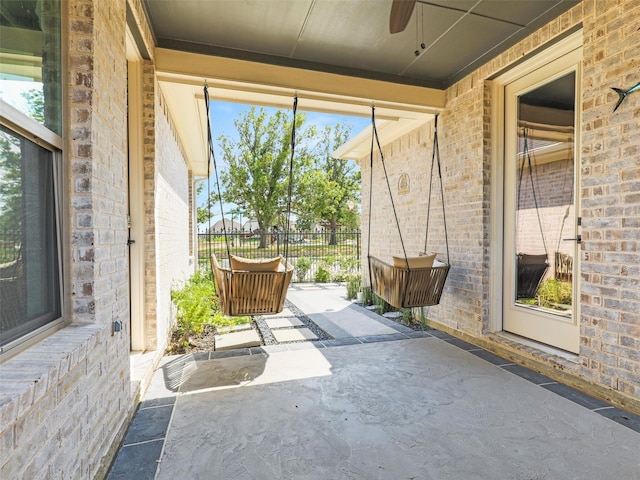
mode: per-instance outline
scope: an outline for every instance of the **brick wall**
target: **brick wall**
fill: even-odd
[[[185,160],[186,156],[181,148],[175,128],[166,109],[166,105],[161,91],[157,89],[155,108],[156,153],[155,158],[156,173],[155,188],[155,233],[157,254],[156,258],[157,266],[157,335],[156,340],[158,348],[162,349],[166,346],[168,333],[175,317],[170,296],[171,288],[194,273],[195,266],[189,259],[189,239],[191,238],[189,200],[189,171]]]
[[[516,252],[521,252],[533,254],[545,252],[545,245],[549,256],[549,261],[553,261],[554,252],[558,252],[573,255],[573,243],[561,239],[574,237],[575,213],[573,205],[573,184],[574,180],[573,169],[573,160],[563,160],[543,164],[536,166],[533,175],[534,182],[532,189],[529,173],[525,170],[520,188],[520,194],[518,202]],[[541,231],[544,232],[544,244]]]
[[[640,4],[633,0],[620,1],[590,1],[584,3],[584,31],[583,115],[581,187],[584,243],[581,273],[581,297],[582,313],[581,362],[583,374],[593,381],[640,398],[640,114],[640,99],[638,95],[630,95],[616,112],[612,113],[617,96],[609,87],[628,89],[639,81],[638,68],[640,61]]]
[[[145,309],[144,331],[145,343],[145,349],[154,351],[157,347],[157,304],[156,223],[155,219],[156,199],[156,167],[155,163],[156,145],[155,118],[156,93],[155,70],[153,63],[149,61],[143,61],[143,128],[144,142],[143,175],[144,231]]]
[[[569,365],[559,358],[533,351],[526,354],[552,365],[551,369],[568,370],[581,379],[595,384],[601,395],[611,395],[617,402],[640,405],[640,254],[638,250],[640,234],[640,94],[630,95],[616,114],[611,113],[617,97],[610,86],[628,88],[639,81],[637,66],[640,62],[640,4],[632,0],[610,1],[586,0],[480,68],[447,90],[446,108],[439,116],[440,141],[452,267],[440,305],[426,309],[427,316],[438,324],[484,341],[500,341],[482,334],[491,327],[490,269],[491,263],[491,194],[494,187],[491,150],[492,108],[491,78],[560,36],[582,25],[584,41],[583,53],[580,193],[584,240],[580,261],[580,290],[575,299],[580,302],[581,345],[578,365]],[[424,245],[415,229],[424,228],[426,187],[424,162],[430,158],[431,146],[428,140],[431,123],[383,147],[394,195],[400,173],[409,172],[411,179],[411,195],[397,197],[396,205],[408,253],[413,255]],[[374,175],[374,199],[372,227],[372,254],[385,258],[401,253],[396,229],[382,172],[378,170]],[[363,158],[362,163],[363,191],[363,230],[368,230],[369,158]],[[434,235],[430,251],[442,251],[443,240],[440,218],[432,216],[430,228]],[[546,166],[548,177],[560,181],[562,165]],[[505,340],[507,348],[518,348]],[[558,237],[559,231],[548,226]]]
[[[457,99],[459,110],[450,106],[438,118],[438,138],[442,169],[444,196],[450,255],[451,269],[440,304],[426,309],[428,317],[464,331],[479,333],[483,325],[478,320],[484,287],[482,258],[483,250],[483,182],[484,176],[482,158],[482,88],[477,88],[471,93]],[[414,256],[423,251],[427,232],[427,213],[433,143],[434,122],[430,122],[399,139],[383,147],[385,162],[407,255]],[[378,154],[374,160],[374,186],[371,231],[371,254],[382,259],[403,255],[386,182]],[[429,216],[427,252],[436,252],[439,260],[446,261],[446,247],[439,181],[436,167],[432,183],[431,211]],[[363,231],[368,232],[369,185],[370,171],[368,157],[361,160],[363,184]],[[407,195],[398,195],[398,181],[402,173],[409,173],[411,190]],[[449,110],[456,110],[455,119]]]
[[[65,236],[68,240],[65,257],[70,289],[67,295],[70,324],[0,365],[2,384],[0,448],[0,478],[93,478],[100,470],[103,457],[107,455],[134,408],[129,391],[129,332],[111,335],[112,320],[123,319],[126,328],[129,311],[128,267],[126,254],[127,226],[127,150],[125,28],[125,2],[113,0],[89,1],[71,0],[62,5],[68,12],[68,68],[66,68],[68,121],[62,133],[67,143],[64,159],[67,182],[67,211],[64,216]]]
[[[433,140],[432,131],[425,125],[410,134],[383,147],[383,152],[387,173],[391,187],[391,191],[400,223],[400,229],[408,257],[415,256],[423,250],[425,234],[426,210],[426,200],[423,195],[415,195],[428,187],[429,177],[431,144]],[[374,157],[371,232],[371,254],[382,259],[403,255],[398,231],[380,157],[376,149]],[[368,212],[370,179],[369,158],[361,159],[362,169],[362,192],[363,210]],[[398,195],[398,181],[403,173],[409,173],[410,193],[402,195]],[[363,231],[368,232],[368,213],[363,216]],[[435,251],[445,251],[438,246]],[[363,251],[365,257],[367,252]]]
[[[191,176],[186,163],[186,158],[155,77],[155,70],[152,62],[146,61],[143,66],[143,79],[144,157],[143,161],[144,177],[145,307],[145,319],[144,332],[146,349],[163,351],[167,344],[169,332],[176,316],[169,296],[171,288],[194,272],[195,266],[190,260],[190,239],[192,235],[190,228],[190,200],[189,193]]]

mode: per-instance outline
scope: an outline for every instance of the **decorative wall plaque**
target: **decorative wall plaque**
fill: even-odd
[[[404,195],[409,193],[410,191],[410,178],[408,174],[407,173],[403,173],[402,175],[401,173],[398,183],[398,194],[400,195]]]

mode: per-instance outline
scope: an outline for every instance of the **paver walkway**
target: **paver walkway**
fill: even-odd
[[[108,479],[240,479],[460,479],[560,479],[601,480],[640,479],[640,418],[586,395],[441,332],[412,332],[343,299],[344,287],[301,285],[290,288],[287,298],[335,339],[165,358],[130,428]]]

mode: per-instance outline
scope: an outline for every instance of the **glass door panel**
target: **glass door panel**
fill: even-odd
[[[504,206],[504,249],[503,328],[507,331],[573,352],[578,352],[579,334],[574,297],[576,278],[574,272],[577,262],[579,220],[576,216],[576,96],[578,71],[576,67],[566,67],[566,59],[562,59],[509,84],[505,90],[506,117],[505,121]]]

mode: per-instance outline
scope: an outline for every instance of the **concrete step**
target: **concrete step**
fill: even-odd
[[[241,348],[247,348],[261,345],[261,338],[255,330],[243,330],[245,331],[240,331],[217,335],[215,338],[215,350],[227,350]]]

